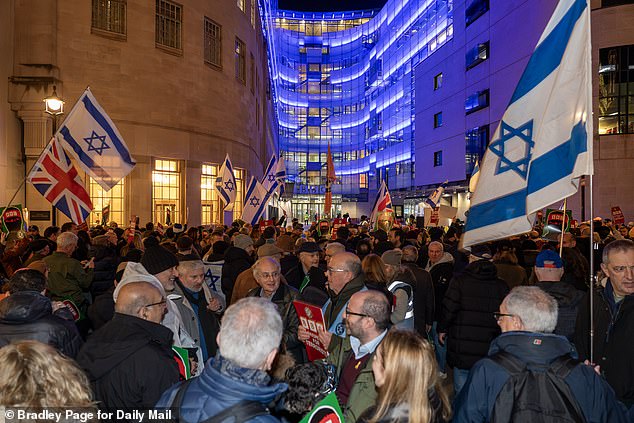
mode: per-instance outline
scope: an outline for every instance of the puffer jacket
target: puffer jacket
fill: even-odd
[[[75,358],[82,344],[82,340],[73,321],[66,320],[53,314],[51,301],[40,293],[33,291],[16,292],[0,302],[0,347],[16,341],[29,340],[35,340],[53,346],[68,357]]]

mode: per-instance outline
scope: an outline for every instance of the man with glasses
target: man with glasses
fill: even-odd
[[[619,399],[629,407],[634,406],[634,343],[632,339],[634,332],[634,243],[630,240],[617,240],[606,245],[603,250],[601,268],[608,278],[604,287],[598,287],[593,290],[594,300],[594,360],[600,368],[603,375],[615,391]],[[589,293],[586,294],[579,308],[574,338],[581,359],[590,359],[590,322]]]
[[[253,267],[253,275],[258,285],[258,287],[251,290],[247,293],[246,297],[259,297],[267,299],[275,304],[282,320],[283,324],[283,329],[282,344],[283,350],[294,358],[297,364],[302,363],[306,361],[304,345],[298,340],[298,334],[299,320],[293,302],[299,295],[298,291],[294,288],[281,282],[281,277],[280,264],[276,258],[269,256],[258,259]]]
[[[481,359],[472,368],[466,383],[455,401],[453,423],[460,423],[556,421],[626,422],[626,408],[617,401],[613,391],[602,377],[598,375],[592,367],[579,362],[573,345],[563,336],[553,334],[557,321],[557,301],[539,288],[532,286],[517,286],[506,296],[499,309],[491,318],[495,318],[503,333],[491,343],[488,357]],[[542,420],[548,415],[550,419]]]
[[[375,290],[365,290],[353,294],[343,311],[343,319],[346,327],[347,337],[341,342],[333,343],[327,360],[336,366],[339,381],[336,394],[345,416],[345,421],[349,423],[355,423],[364,411],[375,404],[377,396],[372,369],[372,362],[376,350],[386,334],[390,323],[391,306],[386,297],[382,292]]]
[[[158,288],[149,282],[129,282],[119,290],[113,319],[91,335],[78,354],[77,361],[89,376],[95,397],[101,409],[111,412],[118,410],[147,409],[154,406],[164,391],[179,381],[179,371],[171,349],[172,341],[172,331],[160,324],[166,312],[166,299]]]

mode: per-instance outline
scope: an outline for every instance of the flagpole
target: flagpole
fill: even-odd
[[[590,283],[589,289],[590,305],[589,303],[590,308],[589,312],[590,316],[590,349],[589,347],[590,355],[590,362],[594,364],[594,343],[593,345],[594,337],[594,301],[593,294],[595,278],[594,273],[594,222],[593,187],[593,175],[589,174],[590,202],[590,243],[589,241],[590,249],[589,271],[590,273],[589,277]]]
[[[567,199],[568,198],[564,199],[563,207],[562,228],[560,239],[560,243],[559,254],[561,258],[563,250],[564,235],[566,231],[566,213],[567,203]]]

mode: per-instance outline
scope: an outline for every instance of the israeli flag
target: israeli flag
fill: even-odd
[[[216,189],[219,193],[225,206],[224,210],[229,211],[233,210],[236,197],[236,181],[229,155],[227,154],[216,179]]]
[[[245,197],[245,200],[241,220],[255,226],[263,215],[269,199],[269,194],[261,183],[257,179],[252,176],[249,183]]]
[[[425,202],[432,208],[435,208],[439,205],[443,192],[444,194],[445,186],[448,182],[449,181],[445,181],[435,190],[429,198],[427,198]]]
[[[277,189],[279,184],[278,179],[276,175],[277,169],[277,158],[275,154],[273,154],[268,164],[263,177],[261,181],[260,181],[262,185],[269,194],[273,194]]]
[[[281,198],[285,191],[285,183],[287,172],[286,174],[286,169],[285,160],[281,154],[277,162],[275,176],[278,182],[278,194]]]
[[[592,88],[590,33],[590,10],[587,0],[560,0],[531,57],[481,163],[480,174],[473,196],[463,240],[464,247],[529,231],[536,211],[564,199],[577,191],[580,176],[593,174],[592,151]]]
[[[89,88],[87,88],[77,102],[55,135],[66,151],[71,153],[77,160],[81,168],[105,190],[108,191],[133,170],[135,163],[127,146],[115,125],[94,97]]]

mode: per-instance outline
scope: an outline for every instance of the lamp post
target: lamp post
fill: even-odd
[[[51,96],[47,97],[43,100],[45,104],[45,111],[52,116],[52,133],[54,137],[57,130],[57,117],[65,112],[63,110],[65,102],[60,98],[58,96],[56,92],[56,87],[54,84],[53,88],[53,92]],[[52,206],[51,219],[52,225],[55,226],[56,224],[56,209],[54,205]]]

